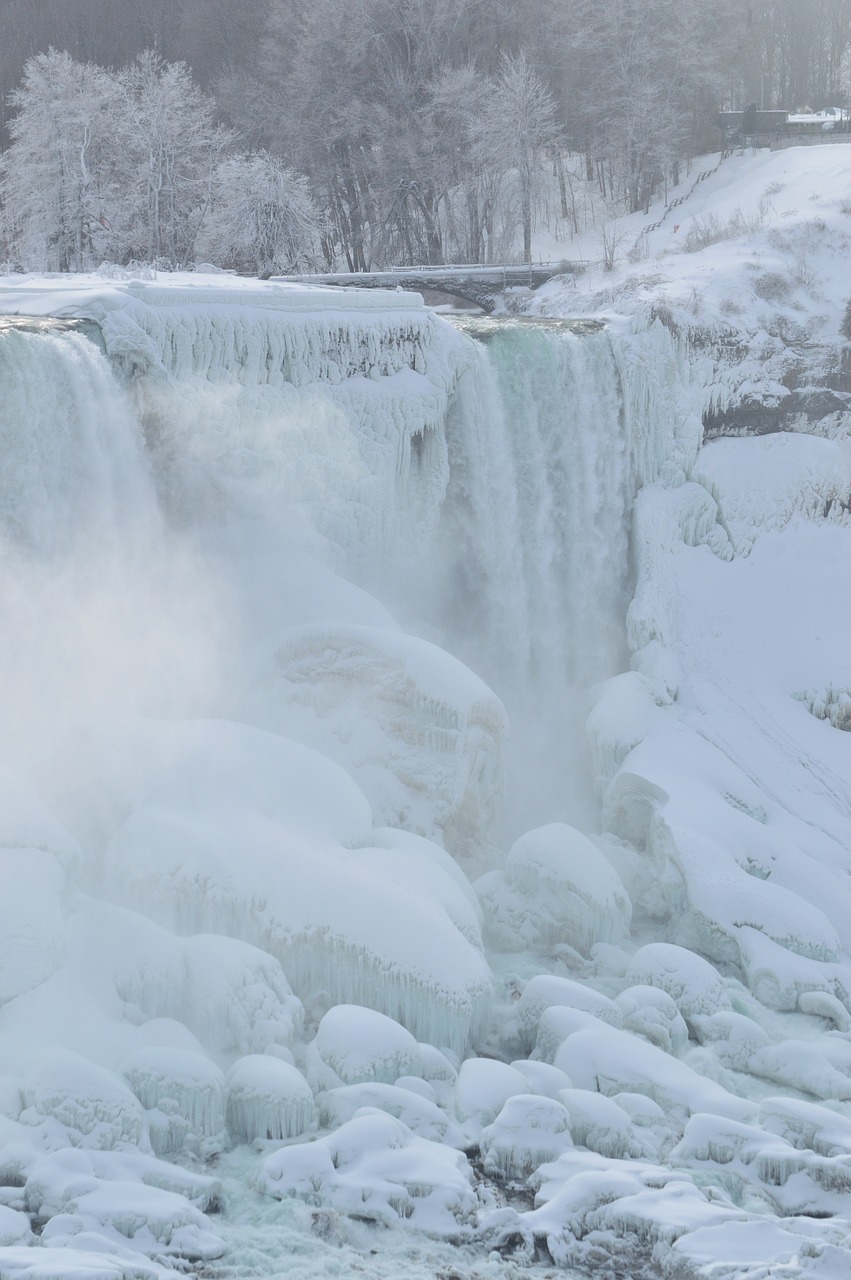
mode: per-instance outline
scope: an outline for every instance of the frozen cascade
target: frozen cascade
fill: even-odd
[[[510,743],[523,795],[510,787],[510,802],[517,801],[516,827],[543,817],[592,819],[580,796],[587,792],[583,746],[569,725],[582,725],[588,686],[622,669],[625,662],[623,621],[629,596],[629,522],[634,483],[628,411],[610,337],[604,330],[579,336],[566,328],[489,321],[470,365],[459,381],[448,422],[450,477],[434,561],[440,580],[436,590],[453,648],[486,677],[505,700],[512,729]],[[538,777],[533,780],[519,763],[535,758]],[[478,326],[466,320],[464,327],[477,337]],[[547,708],[560,707],[557,724]],[[540,766],[547,759],[553,761],[552,773]]]
[[[143,455],[143,441],[126,396],[96,345],[83,334],[44,326],[32,329],[3,326],[0,339],[0,534],[22,549],[42,555],[62,552],[85,535],[94,540],[114,538],[117,530],[138,532],[156,521],[153,489]]]

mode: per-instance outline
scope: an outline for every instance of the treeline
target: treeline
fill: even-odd
[[[30,267],[72,270],[106,260],[184,265],[201,259],[261,273],[337,265],[358,271],[390,264],[529,259],[533,227],[544,222],[564,240],[601,217],[644,208],[693,156],[721,145],[714,118],[718,107],[820,107],[846,104],[851,73],[851,6],[847,0],[558,0],[315,0],[4,0],[0,0],[0,86],[4,87],[5,149],[0,160],[3,246],[0,257]]]

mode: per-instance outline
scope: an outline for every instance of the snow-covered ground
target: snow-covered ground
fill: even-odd
[[[729,157],[651,232],[661,210],[622,223],[622,261],[550,284],[528,304],[540,315],[599,315],[607,327],[588,335],[508,319],[473,342],[410,296],[254,285],[226,277],[2,279],[0,314],[93,320],[98,328],[0,322],[0,591],[0,1278],[113,1280],[185,1274],[250,1277],[600,1275],[698,1280],[845,1279],[851,1266],[851,650],[851,449],[841,333],[851,221],[851,146]]]

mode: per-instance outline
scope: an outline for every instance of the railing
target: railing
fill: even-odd
[[[776,139],[770,143],[770,151],[776,151],[795,146],[809,146],[831,144],[851,144],[851,133],[843,131],[839,132],[833,131],[828,131],[823,134],[807,134],[793,135]]]

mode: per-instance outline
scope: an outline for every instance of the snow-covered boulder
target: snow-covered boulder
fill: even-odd
[[[320,1124],[324,1127],[336,1128],[349,1121],[364,1107],[382,1111],[401,1121],[411,1132],[429,1140],[452,1146],[462,1145],[459,1129],[436,1104],[433,1099],[427,1098],[407,1087],[382,1083],[370,1082],[339,1087],[320,1094],[317,1101]]]
[[[253,727],[220,721],[133,722],[118,742],[92,747],[74,766],[85,775],[74,789],[75,827],[105,846],[102,862],[109,895],[181,934],[227,934],[275,956],[299,998],[326,992],[334,1003],[358,1003],[400,1016],[419,1039],[460,1051],[486,1026],[493,980],[480,948],[475,910],[441,851],[414,871],[411,848],[384,838],[372,862],[372,814],[365,796],[341,767],[307,747]],[[192,966],[186,991],[197,989],[205,1019],[232,1040],[243,1028],[227,1026],[197,966]],[[262,991],[255,1011],[261,1022],[286,1020],[286,990],[264,1015]],[[267,1044],[287,1034],[265,1026]],[[246,1013],[252,1014],[249,980]],[[260,985],[275,985],[268,973]]]
[[[503,1031],[503,1039],[513,1043],[520,1052],[529,1053],[535,1043],[541,1017],[548,1008],[559,1006],[572,1008],[587,1012],[616,1026],[622,1025],[622,1016],[616,1004],[590,987],[570,979],[548,974],[540,974],[530,979],[512,1010]]]
[[[171,1048],[151,1047],[134,1052],[121,1066],[121,1073],[146,1111],[152,1147],[158,1156],[187,1150],[207,1157],[222,1149],[226,1142],[226,1093],[224,1075],[213,1062],[189,1051]]]
[[[567,1037],[556,1055],[554,1064],[568,1074],[577,1088],[604,1093],[610,1097],[621,1092],[644,1093],[671,1115],[684,1117],[698,1110],[747,1122],[754,1113],[754,1106],[694,1071],[690,1067],[642,1039],[597,1021],[595,1026],[579,1029]]]
[[[0,1247],[32,1244],[34,1239],[29,1220],[25,1213],[0,1204]],[[0,1267],[2,1267],[2,1255],[0,1255]]]
[[[528,947],[548,948],[563,944],[585,955],[596,942],[618,943],[628,926],[631,913],[629,899],[616,871],[596,846],[577,830],[562,823],[553,823],[523,834],[509,850],[504,872],[490,872],[475,884],[485,913],[485,933],[491,944],[501,950],[521,950]]]
[[[459,660],[430,642],[395,630],[341,624],[334,627],[294,627],[277,643],[276,675],[270,696],[281,704],[276,712],[284,725],[298,724],[300,738],[345,764],[372,803],[378,822],[441,840],[476,861],[482,857],[482,839],[495,816],[503,775],[502,751],[507,722],[503,706],[485,683]]]
[[[312,1091],[306,1080],[294,1066],[278,1058],[264,1055],[250,1055],[237,1061],[227,1075],[227,1127],[235,1141],[278,1140],[298,1137],[312,1130],[317,1123]]]
[[[668,992],[657,987],[646,985],[630,986],[618,996],[615,1002],[622,1012],[624,1029],[645,1039],[677,1057],[688,1047],[688,1028],[673,998]]]
[[[64,1141],[70,1145],[105,1150],[127,1143],[146,1149],[148,1141],[144,1114],[141,1104],[121,1077],[70,1051],[58,1048],[45,1051],[27,1072],[22,1085],[24,1107],[20,1119],[23,1124],[38,1125],[50,1119],[64,1131]]]
[[[260,1052],[272,1043],[288,1045],[302,1030],[303,1012],[300,1000],[295,996],[279,961],[267,952],[239,939],[207,934],[198,934],[184,940],[187,968],[184,1008],[186,1022],[204,1044],[221,1051]]]
[[[528,1092],[558,1100],[559,1090],[573,1087],[569,1078],[564,1072],[544,1061],[528,1060],[519,1059],[511,1063],[512,1068],[520,1073],[528,1083]]]
[[[553,1064],[564,1041],[576,1031],[603,1025],[603,1020],[588,1010],[578,1009],[568,1005],[556,1005],[546,1008],[540,1018],[532,1058],[537,1061]],[[620,1011],[614,1006],[617,1013],[617,1021],[607,1020],[605,1025],[621,1026]]]
[[[389,1017],[370,1009],[352,1005],[338,1005],[328,1011],[320,1021],[315,1038],[307,1050],[308,1077],[314,1089],[321,1090],[368,1081],[393,1083],[401,1076],[422,1074],[422,1056],[417,1042],[410,1032]]]
[[[483,1167],[487,1174],[505,1181],[523,1181],[542,1164],[554,1160],[573,1145],[571,1134],[571,1116],[559,1101],[532,1095],[515,1095],[507,1100],[494,1121],[481,1130],[480,1145]]]
[[[568,1113],[571,1133],[575,1144],[611,1158],[635,1158],[645,1153],[642,1144],[633,1130],[633,1119],[615,1100],[600,1093],[583,1089],[568,1088],[560,1091],[559,1100]]]
[[[655,987],[669,995],[686,1021],[696,1015],[708,1015],[733,1008],[717,970],[706,960],[685,948],[666,943],[652,943],[641,948],[635,953],[626,976],[629,986],[646,986]]]
[[[471,1131],[492,1123],[508,1099],[518,1094],[527,1094],[529,1090],[527,1081],[520,1072],[504,1063],[492,1059],[478,1058],[468,1058],[461,1066],[455,1088],[455,1105],[459,1118],[466,1122]]]
[[[225,1247],[204,1213],[218,1203],[222,1189],[217,1180],[187,1171],[129,1149],[117,1153],[65,1148],[40,1158],[32,1167],[23,1190],[27,1209],[42,1226],[42,1240],[53,1248],[63,1246],[100,1248],[109,1255],[129,1248],[136,1254],[156,1258],[166,1256],[195,1261],[208,1261],[221,1255]]]
[[[314,1206],[327,1208],[388,1225],[403,1223],[435,1236],[455,1238],[464,1234],[475,1220],[477,1205],[472,1172],[465,1157],[459,1152],[417,1136],[398,1120],[379,1111],[364,1111],[328,1136],[309,1144],[288,1147],[273,1154],[263,1162],[258,1184],[263,1193],[282,1199],[296,1197]]]
[[[88,898],[70,915],[68,928],[69,950],[80,955],[94,952],[111,978],[131,1020],[170,1018],[185,1024],[205,1047],[214,1052],[262,1052],[272,1043],[287,1045],[301,1032],[304,1017],[301,1003],[293,993],[279,960],[264,950],[235,938],[205,933],[182,938],[136,912]]]

